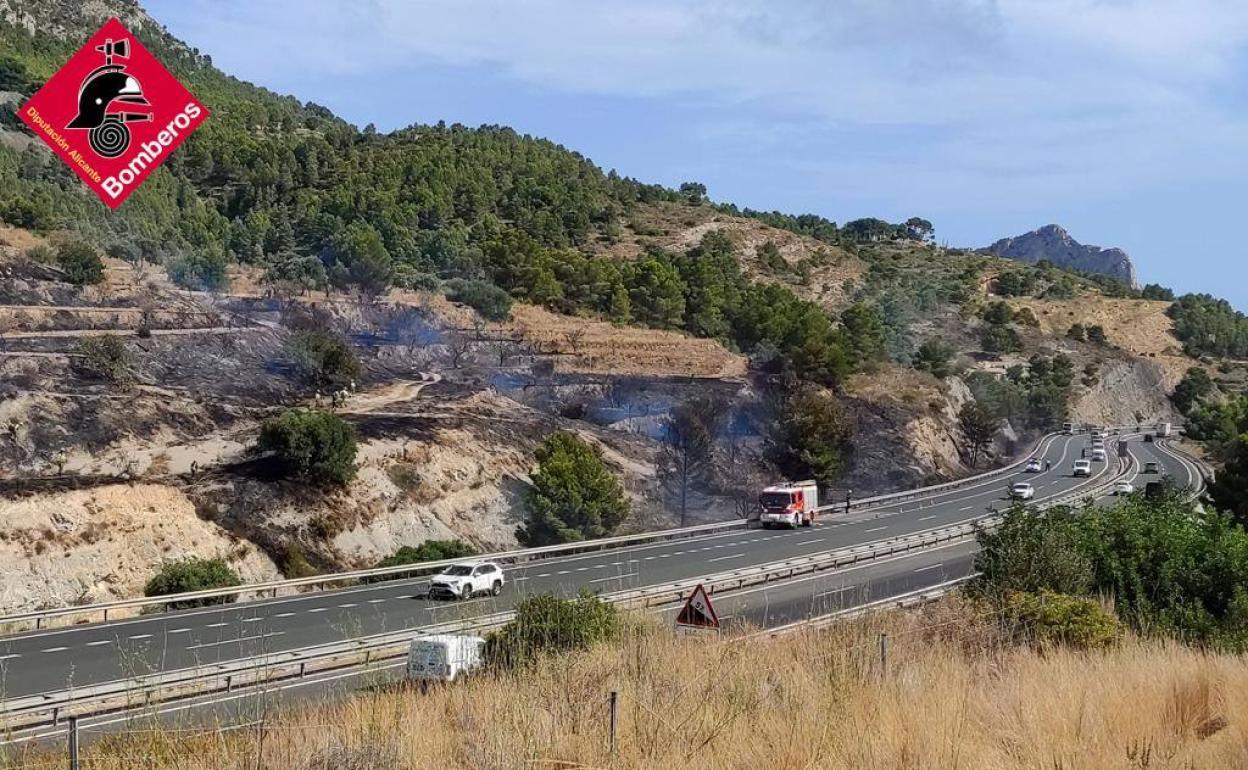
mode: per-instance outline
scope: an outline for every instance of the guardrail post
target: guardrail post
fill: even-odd
[[[60,707],[53,707],[52,712],[52,726],[59,726]]]
[[[299,675],[300,679],[304,678],[306,674],[306,661],[300,662]]]
[[[108,619],[109,611],[106,607],[103,612],[103,618],[104,622],[108,622]]]
[[[881,633],[879,642],[880,644],[880,654],[881,676],[886,678],[888,671],[888,662],[889,640],[887,633]]]
[[[68,741],[69,765],[70,770],[79,770],[79,746],[78,723],[78,717],[72,715],[69,719]]]
[[[609,753],[613,756],[616,752],[616,741],[618,706],[618,691],[611,691],[609,695]]]
[[[226,692],[228,693],[232,692],[232,675],[226,675]]]

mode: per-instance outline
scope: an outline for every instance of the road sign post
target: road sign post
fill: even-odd
[[[719,619],[712,605],[709,595],[701,584],[698,584],[690,595],[681,611],[677,615],[675,621],[675,629],[677,633],[700,633],[707,632],[718,633],[721,627]]]

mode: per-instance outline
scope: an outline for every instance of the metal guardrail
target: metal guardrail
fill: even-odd
[[[268,684],[324,672],[395,660],[407,654],[411,638],[417,634],[478,631],[499,627],[514,616],[510,611],[486,616],[287,651],[213,665],[150,675],[85,687],[9,700],[0,704],[0,729],[11,731],[58,724],[64,717],[90,715]],[[957,524],[833,551],[639,589],[603,594],[603,600],[625,607],[650,607],[679,603],[699,583],[715,594],[850,565],[972,537],[983,528],[995,525],[999,518],[991,513]],[[1063,497],[1039,504],[1043,509],[1105,490],[1129,470],[1134,459],[1131,455],[1107,481],[1095,476]]]
[[[514,616],[510,611],[472,619],[467,619],[226,662],[7,700],[0,704],[0,730],[10,731],[57,723],[68,716],[84,716],[267,684],[317,673],[390,660],[406,655],[412,638],[417,635],[484,630],[501,626]],[[977,528],[970,522],[810,556],[793,558],[704,577],[601,595],[604,600],[626,608],[645,608],[682,602],[699,583],[714,594],[863,562],[973,536]]]
[[[152,597],[142,597],[16,613],[0,617],[0,626],[32,624],[37,631],[52,619],[95,615],[107,623],[111,612],[163,608],[194,601],[252,595],[258,598],[306,588],[323,589],[329,586],[381,578],[415,576],[462,562],[461,558],[271,581]],[[748,520],[732,521],[541,547],[486,554],[474,557],[506,563],[520,563],[535,560],[714,533],[748,526]],[[870,510],[888,503],[908,501],[974,485],[1015,471],[1061,435],[1046,433],[1022,459],[1007,466],[958,480],[907,491],[850,501],[849,510],[854,511]],[[844,510],[845,504],[820,506],[819,511]]]

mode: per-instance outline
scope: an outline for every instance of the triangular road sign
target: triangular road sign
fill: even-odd
[[[676,627],[689,627],[703,629],[720,629],[720,622],[711,603],[710,597],[700,583],[691,594],[675,620]]]

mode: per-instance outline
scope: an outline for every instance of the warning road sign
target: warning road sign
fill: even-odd
[[[711,603],[709,595],[700,583],[691,594],[675,620],[676,630],[720,630],[720,622]]]

